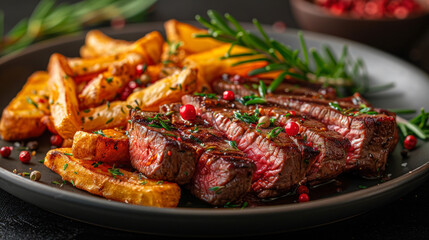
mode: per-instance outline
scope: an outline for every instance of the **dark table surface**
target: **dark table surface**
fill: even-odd
[[[320,239],[429,239],[429,180],[422,185],[399,199],[392,199],[391,203],[345,221],[305,230],[282,234],[268,236],[273,239],[280,239],[284,238],[295,239],[315,238]],[[0,239],[88,239],[101,238],[108,239],[127,238],[150,239],[169,239],[166,237],[143,235],[112,230],[90,225],[59,216],[41,209],[19,199],[0,189]],[[298,28],[290,12],[288,1],[236,1],[219,0],[215,1],[187,1],[160,0],[157,4],[154,12],[149,15],[148,21],[162,21],[172,18],[180,20],[192,20],[195,14],[203,14],[208,9],[215,9],[221,12],[229,12],[241,21],[249,21],[255,17],[265,24],[272,24],[277,21],[282,21],[289,27]],[[22,18],[29,16],[36,3],[34,0],[1,0],[0,8],[5,14],[5,29],[8,30]],[[415,45],[410,47],[409,53],[400,57],[429,72],[429,30]],[[246,239],[259,239],[262,237],[246,237]]]

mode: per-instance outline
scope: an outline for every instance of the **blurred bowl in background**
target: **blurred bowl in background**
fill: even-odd
[[[293,13],[297,22],[302,29],[329,34],[350,39],[356,41],[370,45],[386,51],[398,54],[403,54],[407,52],[413,44],[425,31],[429,29],[429,12],[424,12],[413,14],[403,19],[391,18],[369,19],[356,18],[346,15],[333,15],[330,11],[307,0],[290,0]]]

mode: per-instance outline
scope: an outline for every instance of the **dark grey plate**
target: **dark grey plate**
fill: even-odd
[[[326,224],[348,218],[385,204],[405,194],[423,182],[428,176],[429,144],[420,144],[418,148],[410,154],[410,158],[403,160],[400,155],[400,145],[390,157],[386,173],[391,178],[382,180],[370,180],[351,175],[340,176],[337,180],[311,190],[310,195],[312,202],[296,204],[296,196],[289,196],[269,201],[258,207],[242,209],[214,209],[192,197],[184,190],[180,206],[175,209],[164,209],[131,205],[106,200],[77,189],[68,184],[54,185],[51,181],[61,181],[60,177],[39,163],[49,149],[48,134],[38,139],[42,146],[30,164],[22,164],[17,157],[18,151],[14,150],[10,159],[0,158],[0,187],[14,195],[24,200],[49,211],[74,219],[106,227],[131,231],[165,235],[186,235],[199,236],[263,234],[288,231]],[[372,83],[377,84],[392,82],[396,84],[395,89],[369,97],[374,106],[388,108],[416,108],[425,107],[429,110],[429,83],[428,78],[424,73],[407,63],[375,49],[345,40],[318,34],[306,33],[308,45],[316,47],[328,42],[338,54],[343,44],[349,44],[352,55],[362,57],[367,64]],[[32,72],[45,69],[50,55],[56,51],[67,56],[77,56],[79,47],[83,44],[83,35],[59,38],[35,45],[23,52],[0,59],[0,105],[2,110],[19,90]],[[152,23],[130,26],[121,31],[106,30],[109,34],[118,38],[132,40],[140,37],[150,30],[162,30],[162,23]],[[289,31],[285,34],[269,33],[275,38],[294,47],[299,45],[294,31]],[[11,172],[14,168],[19,172],[30,172],[30,168],[42,172],[41,182],[32,182],[28,178],[16,175]],[[1,141],[1,146],[14,144]]]

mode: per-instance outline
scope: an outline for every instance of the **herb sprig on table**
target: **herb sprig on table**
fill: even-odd
[[[209,30],[207,34],[196,34],[195,37],[202,38],[208,37],[231,44],[230,48],[222,59],[244,57],[251,57],[245,60],[239,61],[233,64],[234,66],[248,63],[265,61],[268,65],[253,70],[248,73],[249,76],[276,71],[281,71],[277,78],[273,80],[267,88],[268,92],[273,92],[282,82],[288,76],[294,78],[317,83],[322,83],[329,86],[336,87],[340,95],[348,95],[355,92],[366,93],[384,90],[393,87],[393,84],[375,87],[370,88],[366,71],[363,61],[360,59],[353,60],[350,55],[347,46],[344,46],[341,56],[338,59],[328,46],[324,46],[322,53],[314,48],[309,49],[301,31],[298,34],[300,45],[300,49],[293,49],[269,37],[262,27],[258,20],[253,19],[253,23],[259,32],[260,36],[250,32],[242,27],[234,17],[227,13],[223,16],[212,10],[208,10],[209,21],[197,14],[196,19]],[[236,54],[231,53],[235,46],[241,46],[249,49],[249,51],[244,53]]]
[[[72,4],[66,3],[56,4],[56,0],[41,0],[30,17],[27,19],[23,19],[17,24],[6,34],[3,33],[4,19],[4,14],[0,9],[0,56],[22,49],[35,42],[61,35],[73,33],[81,31],[85,27],[98,25],[107,21],[118,19],[133,21],[139,20],[144,14],[157,0],[86,0]]]
[[[399,131],[401,138],[404,138],[409,135],[412,134],[419,138],[423,140],[428,140],[429,138],[429,126],[428,122],[429,118],[429,112],[425,112],[424,108],[423,107],[420,111],[419,115],[408,121],[404,120],[398,120],[397,123],[398,126],[400,131]]]

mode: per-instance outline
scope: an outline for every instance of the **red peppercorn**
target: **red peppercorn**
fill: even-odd
[[[186,120],[190,121],[195,119],[196,117],[196,111],[194,106],[189,104],[187,104],[180,107],[180,114],[183,119]]]
[[[130,81],[128,84],[128,88],[132,90],[136,89],[138,86],[138,84],[134,81]]]
[[[287,112],[293,116],[297,115],[296,114],[295,111],[289,111]]]
[[[30,152],[26,151],[21,151],[19,155],[19,158],[22,163],[29,163],[31,159],[31,155]]]
[[[233,101],[235,98],[234,92],[230,91],[224,91],[223,94],[223,99],[229,101]]]
[[[6,146],[2,147],[1,146],[0,152],[1,156],[5,158],[9,157],[11,153],[11,149],[12,150],[10,147]]]
[[[309,201],[309,197],[308,194],[304,193],[303,193],[299,195],[299,199],[297,200],[301,203],[302,202],[307,202]]]
[[[50,139],[51,145],[59,147],[62,146],[63,140],[61,136],[57,135],[52,135]]]
[[[145,69],[144,64],[138,64],[136,67],[136,73],[138,76],[142,75]]]
[[[416,137],[412,135],[409,135],[405,138],[404,143],[404,147],[409,150],[410,150],[414,149],[417,143],[417,141]]]
[[[297,193],[300,194],[300,195],[305,193],[306,194],[310,193],[309,192],[309,189],[304,185],[300,185],[297,190]]]
[[[299,127],[297,123],[293,122],[288,122],[285,127],[285,131],[289,136],[293,136],[297,135],[299,131]]]
[[[307,142],[307,144],[306,145],[310,147],[313,147],[313,143],[311,142]]]
[[[120,99],[123,101],[125,101],[132,92],[132,91],[127,85],[123,91],[120,96]]]

